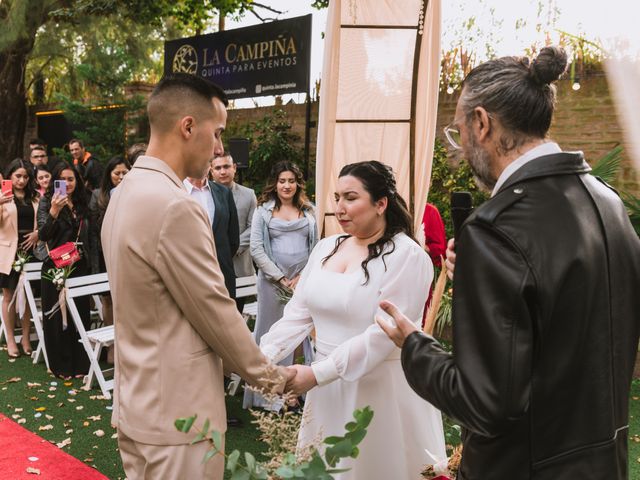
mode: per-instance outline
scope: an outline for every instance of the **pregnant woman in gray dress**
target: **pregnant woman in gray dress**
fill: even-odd
[[[312,207],[304,192],[304,180],[298,167],[293,163],[285,161],[274,165],[268,182],[259,200],[259,204],[253,215],[250,245],[251,254],[258,268],[257,288],[258,292],[258,310],[254,333],[255,340],[259,345],[261,338],[283,314],[284,304],[277,293],[279,288],[295,289],[300,275],[317,240],[317,229]],[[260,407],[271,408],[259,394],[245,389],[243,408]],[[306,363],[311,362],[312,352],[309,341],[305,340],[302,345]],[[279,363],[283,365],[291,365],[294,360],[294,352]]]

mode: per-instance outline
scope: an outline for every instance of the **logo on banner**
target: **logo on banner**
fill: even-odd
[[[174,56],[172,66],[172,71],[191,74],[196,74],[198,67],[198,57],[196,49],[190,45],[187,44],[180,47]]]

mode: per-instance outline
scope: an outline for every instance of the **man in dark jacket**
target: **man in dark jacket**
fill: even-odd
[[[209,180],[208,182],[215,205],[215,214],[212,227],[219,262],[230,297],[235,299],[236,291],[236,278],[233,261],[233,258],[239,247],[240,241],[240,236],[237,212],[232,192],[229,188]]]
[[[402,350],[402,362],[406,377],[415,391],[463,426],[463,454],[458,480],[523,479],[627,479],[627,450],[629,390],[639,340],[640,286],[640,244],[617,193],[592,176],[581,152],[566,153],[547,138],[555,101],[555,87],[551,84],[566,68],[567,58],[563,50],[547,46],[532,63],[512,56],[490,61],[475,68],[464,81],[453,126],[448,127],[447,136],[455,147],[462,148],[480,183],[492,190],[492,197],[469,216],[455,241],[455,254],[448,252],[447,265],[453,277],[453,354],[445,352],[435,339],[422,333],[392,305],[383,301],[383,308],[394,317],[396,327],[380,319],[378,323]]]
[[[210,181],[206,176],[200,179],[186,178],[183,183],[189,194],[195,198],[203,207],[207,213],[211,222],[218,263],[225,279],[225,284],[231,298],[235,299],[236,285],[236,280],[233,262],[233,258],[239,246],[239,227],[235,204],[231,190],[224,186]]]
[[[91,191],[92,191],[100,187],[103,174],[103,168],[100,162],[89,152],[85,148],[81,140],[75,138],[70,140],[68,146],[73,159],[74,164],[85,181],[85,186]]]

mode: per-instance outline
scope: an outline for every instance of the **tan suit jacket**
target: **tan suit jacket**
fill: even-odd
[[[283,389],[282,369],[268,371],[269,362],[260,352],[234,302],[229,298],[217,260],[210,222],[201,206],[187,194],[182,182],[167,164],[157,158],[142,156],[114,192],[105,215],[101,235],[114,306],[115,342],[115,376],[113,424],[134,441],[158,445],[176,445],[189,442],[195,435],[179,433],[174,426],[176,418],[198,414],[199,423],[209,418],[213,429],[226,432],[226,417],[223,383],[223,361],[227,370],[237,373],[251,384],[261,384],[259,379],[270,378],[277,383],[279,392]]]
[[[7,275],[11,273],[12,266],[16,258],[16,254],[18,249],[18,221],[17,208],[14,202],[10,202],[0,206],[0,273]],[[34,230],[37,230],[37,219],[38,201],[32,202],[34,210]]]

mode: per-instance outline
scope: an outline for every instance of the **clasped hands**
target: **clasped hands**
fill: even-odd
[[[293,279],[289,279],[285,277],[284,277],[279,280],[280,285],[286,289],[293,291],[297,286],[298,283],[300,279],[300,274],[297,274]]]
[[[317,385],[317,381],[314,373],[311,367],[306,365],[299,365],[297,364],[286,367],[287,377],[287,382],[284,390],[291,393],[296,396],[299,396],[307,392]]]

